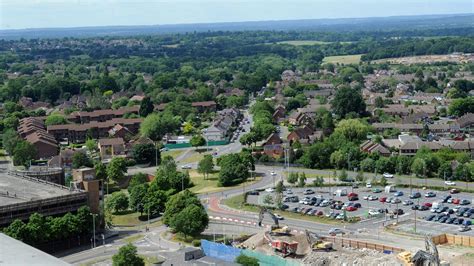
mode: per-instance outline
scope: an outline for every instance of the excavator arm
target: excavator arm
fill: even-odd
[[[266,212],[270,215],[273,220],[274,224],[275,227],[279,227],[279,221],[278,219],[272,212],[265,208],[261,208],[260,210],[259,217],[259,223],[258,221],[259,226],[262,226],[262,222],[264,217],[265,212]]]

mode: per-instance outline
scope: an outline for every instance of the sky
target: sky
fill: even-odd
[[[0,0],[0,29],[44,28],[59,27],[105,26],[120,25],[153,25],[195,23],[282,20],[305,19],[336,18],[377,17],[409,15],[445,14],[474,13],[474,0]]]

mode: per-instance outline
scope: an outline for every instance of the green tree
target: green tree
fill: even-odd
[[[153,112],[154,108],[153,104],[150,98],[148,97],[144,97],[140,104],[139,113],[140,116],[142,117],[146,117],[151,113]]]
[[[317,176],[313,181],[313,186],[318,187],[319,187],[323,186],[324,182],[324,178],[321,176]]]
[[[148,178],[147,174],[143,173],[139,172],[141,173],[134,174],[130,180],[128,186],[128,191],[130,192],[132,188],[138,185],[144,184],[148,182]]]
[[[3,147],[7,152],[8,154],[13,155],[13,152],[17,144],[21,139],[18,134],[14,129],[7,129],[3,134],[2,139]]]
[[[273,198],[271,194],[268,194],[264,196],[263,203],[267,205],[271,205],[275,203],[274,202]]]
[[[143,210],[153,216],[157,215],[165,210],[165,204],[168,199],[168,193],[163,190],[157,186],[157,183],[152,183],[149,187],[146,194],[145,198],[143,200],[144,205],[143,206]]]
[[[185,237],[189,235],[192,236],[196,236],[203,232],[208,225],[209,219],[206,211],[202,205],[197,205],[193,204],[188,206],[187,206],[182,210],[174,217],[173,228],[177,232],[184,234]]]
[[[276,192],[281,194],[281,192],[282,194],[285,188],[283,182],[284,181],[278,181],[276,186],[275,189]]]
[[[387,179],[383,176],[382,176],[379,182],[380,185],[384,187],[384,185],[385,187],[388,183]]]
[[[108,196],[106,200],[106,208],[114,213],[115,213],[127,210],[127,209],[129,205],[129,201],[127,196],[124,192],[118,191],[120,192],[115,192]]]
[[[306,183],[307,178],[306,177],[305,172],[302,172],[300,176],[299,174],[298,185],[298,187],[304,187]]]
[[[139,164],[154,164],[155,166],[155,161],[158,165],[159,164],[161,160],[161,154],[159,150],[155,148],[155,145],[151,143],[147,143],[143,144],[137,144],[132,147],[132,156],[135,161]]]
[[[339,181],[346,181],[348,179],[348,175],[345,169],[342,169],[342,170],[338,178],[339,178]]]
[[[143,258],[139,257],[137,253],[137,249],[133,244],[129,243],[120,248],[117,254],[113,255],[112,259],[113,265],[114,266],[144,266],[145,264]]]
[[[76,169],[78,169],[82,167],[92,167],[93,165],[93,164],[91,160],[86,154],[85,152],[75,152],[72,157],[72,167]]]
[[[13,152],[13,161],[14,165],[22,165],[26,167],[30,165],[31,160],[32,160],[36,157],[37,151],[35,146],[28,142],[23,140],[20,140],[16,145]]]
[[[350,113],[355,113],[361,116],[365,113],[366,109],[365,103],[360,92],[355,89],[348,87],[342,87],[337,90],[333,100],[332,100],[331,104],[333,112],[340,117],[343,118]]]
[[[97,161],[94,163],[94,167],[96,171],[96,178],[100,180],[106,180],[107,178],[107,167],[101,161]]]
[[[202,159],[199,161],[197,171],[202,174],[203,174],[205,180],[209,175],[209,174],[213,172],[214,168],[214,164],[212,155],[204,155],[203,159]]]
[[[379,108],[383,108],[385,105],[383,98],[379,96],[379,97],[376,98],[374,103],[375,107]]]
[[[129,190],[129,207],[133,210],[141,213],[142,215],[145,208],[145,204],[147,199],[148,186],[147,182],[143,184],[139,184],[134,186],[130,189]],[[147,206],[150,207],[151,205]]]
[[[295,173],[296,172],[291,172],[288,177],[287,180],[289,183],[294,185],[298,180],[299,177],[297,172]]]
[[[259,266],[259,262],[258,259],[249,256],[243,255],[245,254],[240,254],[237,258],[236,256],[235,262],[244,266]]]
[[[154,141],[158,141],[162,139],[162,138],[166,133],[170,133],[180,128],[181,123],[178,118],[169,113],[165,113],[161,114],[152,113],[148,115],[140,125],[140,131],[141,135],[149,138]]]
[[[219,179],[219,184],[222,186],[229,186],[241,183],[246,181],[249,176],[249,168],[247,164],[243,161],[242,157],[238,154],[229,154],[221,157],[217,164],[220,166]]]
[[[3,232],[7,235],[11,237],[21,241],[25,241],[28,237],[28,231],[26,228],[26,224],[22,221],[18,219],[16,219],[7,227],[3,229]]]
[[[85,145],[88,151],[91,152],[95,152],[98,148],[97,141],[93,139],[87,139]]]
[[[458,116],[462,116],[467,113],[474,113],[474,96],[470,96],[470,97],[461,98],[453,100],[449,107],[448,112],[452,115]]]
[[[411,169],[414,174],[419,177],[424,176],[426,172],[426,163],[424,159],[420,158],[415,158],[411,166]]]
[[[110,162],[107,167],[107,173],[108,177],[114,181],[118,182],[122,180],[124,177],[127,170],[126,162],[124,158],[120,157],[114,157]]]
[[[177,171],[176,161],[170,156],[165,156],[162,161],[162,162],[158,168],[156,173],[156,177],[152,183],[156,183],[159,188],[166,191],[172,189],[176,191],[180,191],[184,188],[185,189],[192,185],[188,172],[181,172]]]
[[[51,114],[46,118],[45,123],[46,126],[57,125],[67,124],[68,122],[68,121],[64,115],[58,114]]]
[[[188,190],[185,190],[170,197],[165,206],[165,211],[163,217],[163,223],[175,229],[175,223],[174,225],[176,215],[186,208],[188,206],[194,205],[198,206],[202,206],[200,201],[195,194]]]
[[[191,147],[192,146],[196,148],[202,146],[203,146],[207,143],[202,135],[194,135],[190,140]]]
[[[371,130],[370,126],[364,123],[357,119],[344,119],[346,120],[341,120],[337,125],[335,129],[335,134],[340,134],[350,141],[359,141],[367,139],[367,135]]]

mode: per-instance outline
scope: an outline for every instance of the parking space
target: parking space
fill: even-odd
[[[459,230],[460,226],[474,218],[473,194],[445,191],[445,192],[405,188],[369,187],[364,186],[355,188],[351,187],[313,188],[291,188],[284,192],[283,203],[287,211],[304,213],[308,215],[327,215],[333,213],[333,218],[338,216],[342,218],[344,212],[347,217],[375,218],[381,221],[396,217],[398,212],[400,220],[415,219],[415,207],[417,216],[420,220],[431,215],[435,215],[431,221],[423,221],[420,226],[425,224],[435,226],[448,227],[455,231]],[[268,195],[272,196],[273,201],[277,198],[276,193],[268,189],[256,195],[249,195],[247,199],[250,204],[268,205]],[[447,218],[436,218],[443,215]]]

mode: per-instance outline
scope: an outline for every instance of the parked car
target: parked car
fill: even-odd
[[[341,229],[337,228],[334,228],[330,229],[328,233],[329,235],[334,236],[340,234],[344,234],[344,231]]]
[[[471,202],[468,200],[466,199],[464,199],[460,201],[459,204],[460,205],[469,205]]]
[[[283,204],[282,204],[280,208],[281,210],[285,210],[289,209],[289,205]]]
[[[448,224],[452,224],[456,218],[455,217],[451,217],[447,219],[445,223]]]
[[[429,208],[430,207],[426,206],[423,205],[419,207],[418,210],[421,211],[425,211],[429,209]]]
[[[394,196],[398,197],[403,196],[403,192],[402,191],[398,191],[394,193]]]
[[[379,200],[379,202],[386,202],[387,198],[385,197],[380,197]]]
[[[191,169],[192,168],[191,165],[183,165],[182,164],[181,169]]]
[[[337,220],[343,220],[345,216],[343,215],[345,214],[341,213],[334,218]]]
[[[356,204],[351,205],[357,208],[361,208],[363,206],[359,203],[354,203]]]
[[[371,183],[367,183],[366,186],[366,188],[371,188],[372,186],[372,184]]]
[[[427,202],[423,204],[423,206],[430,207],[432,207],[432,203],[428,202]]]
[[[463,223],[464,219],[462,218],[457,218],[453,223],[453,224],[460,225]]]
[[[469,226],[462,226],[457,230],[460,232],[465,232],[471,230],[471,227]]]
[[[394,176],[394,175],[389,173],[385,173],[382,175],[386,178],[393,178]]]
[[[428,197],[436,197],[436,193],[435,193],[431,191],[428,192],[424,194],[426,195],[423,196]]]
[[[374,201],[378,199],[378,198],[379,197],[375,196],[372,195],[368,197],[369,202],[370,201]]]
[[[352,196],[347,198],[349,199],[347,200],[351,201],[355,201],[359,200],[358,196]]]
[[[271,193],[275,191],[275,189],[273,188],[269,188],[265,189],[266,192],[270,192]]]
[[[451,181],[445,181],[445,184],[449,186],[454,186],[457,184],[455,182]]]
[[[403,215],[404,213],[403,209],[396,209],[395,211],[394,209],[394,214],[399,215]]]
[[[395,204],[401,203],[401,200],[398,198],[393,198],[390,202],[390,203]]]
[[[272,175],[270,176],[276,176],[276,174],[273,170],[270,174]]]
[[[405,200],[401,203],[406,206],[412,205],[415,203],[413,201],[409,200]]]
[[[418,192],[415,192],[410,195],[410,199],[414,199],[422,197],[420,196],[422,195]]]
[[[383,191],[379,188],[375,188],[371,191],[374,193],[380,193]]]
[[[251,191],[250,192],[249,190],[248,195],[259,195],[259,192],[255,190]]]
[[[369,210],[368,213],[370,216],[376,216],[380,214],[381,213],[376,210]]]
[[[304,190],[303,194],[305,195],[314,194],[314,191],[311,189],[307,189],[305,190]]]
[[[447,219],[451,218],[447,215],[443,216],[438,222],[440,223],[444,223],[448,220]]]
[[[442,202],[445,203],[451,198],[451,195],[447,195],[443,197]]]
[[[324,215],[323,214],[323,211],[317,211],[319,212],[315,213],[315,215],[320,216]]]
[[[307,214],[313,210],[312,208],[309,208],[305,210],[304,213],[305,214]]]
[[[452,199],[451,203],[452,202],[454,204],[460,204],[460,199]]]
[[[413,210],[419,210],[420,206],[421,205],[414,205],[410,208]]]
[[[283,217],[282,216],[278,214],[274,214],[277,219],[279,220],[283,220],[285,218]]]
[[[450,194],[455,194],[460,193],[460,190],[455,188],[454,188],[450,190]]]
[[[425,217],[426,222],[427,221],[432,221],[435,217],[437,215],[432,214]]]

